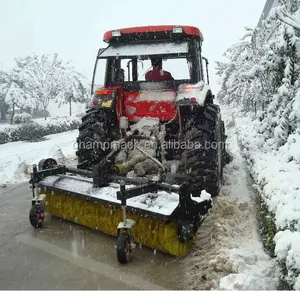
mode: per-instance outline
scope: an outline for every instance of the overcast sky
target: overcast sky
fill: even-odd
[[[0,0],[0,68],[7,69],[12,68],[14,57],[25,56],[34,52],[40,54],[57,52],[65,60],[71,60],[79,71],[91,79],[93,66],[98,48],[106,46],[102,41],[103,33],[108,30],[122,27],[157,24],[171,24],[194,25],[201,29],[205,40],[203,45],[204,55],[209,58],[212,84],[216,83],[216,78],[213,74],[214,61],[221,59],[223,53],[229,46],[237,41],[244,34],[244,26],[255,27],[265,4],[265,0],[153,0],[149,1],[127,0],[117,0],[113,1],[105,0]]]

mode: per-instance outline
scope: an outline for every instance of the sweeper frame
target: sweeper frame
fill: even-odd
[[[191,195],[190,186],[186,183],[179,186],[171,185],[167,183],[150,180],[143,178],[131,178],[117,175],[116,170],[108,159],[94,166],[92,171],[77,169],[60,165],[52,158],[40,160],[38,166],[34,165],[30,181],[33,197],[29,218],[31,225],[35,228],[42,228],[44,224],[45,213],[47,212],[47,199],[57,191],[68,197],[74,196],[78,199],[85,200],[91,202],[109,204],[114,207],[122,208],[122,220],[115,225],[117,233],[117,257],[119,262],[123,264],[128,262],[130,254],[135,245],[134,240],[134,232],[133,227],[137,222],[132,219],[128,218],[128,211],[137,212],[135,208],[127,205],[127,200],[148,193],[155,193],[160,190],[170,193],[178,193],[179,199],[178,205],[170,216],[142,209],[138,209],[138,213],[142,213],[146,216],[156,217],[164,221],[165,226],[176,221],[177,229],[177,237],[179,242],[183,245],[193,239],[197,230],[203,222],[209,210],[212,206],[212,201],[209,199],[198,202],[192,199]],[[55,187],[55,184],[50,186],[42,181],[48,176],[54,176],[60,179],[68,178],[75,181],[84,181],[84,183],[90,183],[90,187],[95,189],[107,186],[112,182],[116,182],[120,184],[120,189],[117,193],[117,199],[121,202],[119,203],[108,201],[95,197],[84,195],[78,192],[65,190]],[[126,187],[126,185],[135,185],[132,187]]]

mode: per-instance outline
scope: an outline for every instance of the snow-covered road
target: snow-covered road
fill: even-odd
[[[229,150],[234,159],[224,170],[224,184],[221,195],[214,200],[214,206],[212,212],[199,231],[199,237],[191,253],[181,261],[186,271],[184,279],[180,288],[197,289],[254,289],[276,289],[278,275],[275,263],[264,251],[258,230],[256,211],[250,180],[245,167],[243,159],[240,154],[234,123],[229,112],[224,109],[222,113],[226,126]],[[13,183],[24,181],[28,181],[28,165],[38,162],[41,158],[53,157],[62,162],[75,158],[75,144],[78,130],[50,136],[45,141],[37,143],[20,142],[0,145],[0,184]]]

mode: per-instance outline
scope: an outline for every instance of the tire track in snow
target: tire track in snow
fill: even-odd
[[[277,272],[275,263],[264,251],[259,232],[258,227],[254,197],[249,180],[244,161],[240,153],[233,121],[229,113],[225,109],[223,115],[227,127],[228,143],[229,152],[233,157],[233,161],[224,168],[224,182],[220,195],[214,199],[212,211],[198,232],[198,238],[190,254],[185,258],[183,263],[186,269],[185,278],[181,287],[183,289],[234,289],[239,290],[244,289],[259,290],[276,289],[277,285]]]

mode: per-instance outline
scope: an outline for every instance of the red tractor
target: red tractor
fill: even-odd
[[[213,103],[214,96],[209,88],[206,59],[201,56],[201,50],[203,38],[198,28],[189,26],[150,26],[123,29],[105,32],[104,39],[109,45],[104,49],[100,49],[97,56],[92,83],[92,104],[82,119],[77,140],[77,148],[78,163],[76,168],[58,164],[53,158],[42,159],[38,166],[34,165],[30,181],[33,194],[30,222],[34,228],[42,227],[46,213],[92,228],[117,237],[116,247],[118,261],[123,264],[129,262],[129,256],[137,243],[177,256],[185,255],[192,246],[197,231],[207,216],[212,204],[211,196],[218,195],[221,185],[223,168],[227,160],[224,123],[221,119],[219,107]],[[98,80],[98,73],[103,76]]]
[[[153,175],[155,167],[162,174],[160,178],[178,183],[189,183],[192,187],[193,196],[197,196],[204,189],[213,196],[217,195],[221,186],[222,172],[226,159],[224,123],[221,119],[219,106],[213,103],[214,96],[209,88],[209,80],[207,70],[208,61],[201,56],[203,37],[198,27],[168,25],[125,28],[106,32],[103,37],[108,47],[99,50],[95,64],[91,92],[93,97],[92,104],[82,119],[77,140],[78,170],[92,170],[95,165],[102,164],[102,171],[116,171],[120,174],[126,175],[130,173],[139,176]],[[155,150],[150,153],[140,145],[146,146],[145,140],[155,144]],[[139,145],[129,149],[129,141],[135,145]],[[100,80],[97,76],[105,71]],[[103,84],[100,88],[95,84]]]

